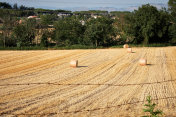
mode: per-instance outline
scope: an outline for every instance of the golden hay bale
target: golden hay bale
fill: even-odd
[[[129,45],[128,44],[124,44],[123,47],[124,48],[129,48]]]
[[[127,52],[130,53],[132,53],[132,48],[127,48]]]
[[[72,67],[76,68],[78,65],[78,60],[71,60],[70,63],[70,67]]]
[[[147,60],[143,58],[142,57],[139,61],[139,63],[142,67],[143,66],[147,65]]]

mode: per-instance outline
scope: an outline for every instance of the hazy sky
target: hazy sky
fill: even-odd
[[[58,9],[66,9],[78,7],[87,8],[107,7],[111,7],[124,10],[127,9],[132,9],[137,8],[137,7],[142,5],[143,4],[148,4],[146,3],[155,4],[159,6],[157,7],[167,5],[168,0],[0,0],[2,2],[7,2],[11,4],[17,3],[19,5],[23,5],[38,8]]]

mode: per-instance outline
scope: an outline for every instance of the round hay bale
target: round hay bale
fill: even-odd
[[[130,53],[132,53],[132,48],[127,48],[127,52]]]
[[[128,44],[124,44],[123,47],[124,48],[129,48],[129,45]]]
[[[74,67],[74,68],[78,67],[78,60],[71,60],[70,63],[70,67]]]
[[[143,58],[142,57],[139,61],[139,63],[142,67],[143,66],[147,65],[147,60]]]

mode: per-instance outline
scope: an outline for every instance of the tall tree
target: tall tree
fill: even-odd
[[[2,29],[3,40],[2,38],[3,41],[3,45],[4,47],[9,46],[13,46],[16,45],[11,42],[15,42],[15,41],[11,39],[11,32],[13,28],[16,24],[16,18],[13,17],[9,15],[5,15],[1,18],[3,19],[3,24],[1,29]]]
[[[172,13],[172,14],[176,16],[176,0],[169,0],[168,5],[169,5],[169,9]]]
[[[84,35],[85,35],[84,37],[84,41],[86,44],[90,44],[96,46],[96,47],[99,46],[109,46],[111,43],[112,45],[114,33],[113,20],[110,19],[106,17],[101,17],[96,19],[92,18],[86,25],[86,29]]]
[[[40,46],[47,47],[49,46],[49,40],[48,42],[49,33],[50,32],[46,31],[42,34],[41,39]]]
[[[12,9],[12,6],[8,3],[4,2],[0,2],[0,8],[8,9]]]
[[[150,43],[160,43],[168,41],[168,40],[163,39],[165,38],[165,34],[167,34],[168,28],[168,21],[167,16],[168,18],[168,14],[166,11],[162,10],[163,11],[158,11],[157,8],[148,4],[146,5],[141,6],[143,7],[139,7],[139,9],[134,11],[132,17],[131,15],[130,22],[129,27],[131,27],[127,30],[131,29],[130,30],[129,32],[135,37],[133,42],[136,43],[142,43],[146,45]]]
[[[84,26],[82,25],[81,24],[78,19],[77,19],[74,17],[69,17],[71,18],[67,18],[57,21],[59,22],[56,22],[54,26],[55,28],[54,34],[54,38],[53,39],[58,43],[56,44],[62,45],[66,45],[66,46],[74,44],[78,44],[80,39],[84,32]]]
[[[176,44],[176,0],[169,0],[168,5],[169,5],[169,9],[171,17],[171,22],[170,20],[171,26],[169,28],[169,33],[171,40],[172,38],[171,43],[172,43]]]
[[[35,37],[35,30],[36,20],[34,19],[29,19],[26,23],[18,25],[15,27],[14,26],[13,33],[13,34],[15,38],[17,41],[17,46],[19,47],[24,46],[28,46],[32,45]]]
[[[13,6],[13,9],[18,9],[18,6],[16,2]]]
[[[45,27],[49,26],[47,25],[52,25],[53,23],[56,18],[56,16],[54,15],[42,15],[41,18],[41,24]]]

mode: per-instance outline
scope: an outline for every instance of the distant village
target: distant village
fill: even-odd
[[[58,12],[57,14],[58,18],[62,18],[74,16],[78,17],[81,16],[88,18],[92,18],[97,19],[99,17],[105,16],[110,18],[111,19],[118,19],[124,14],[129,13],[131,12],[125,11],[126,12],[115,11],[111,12],[105,11],[77,11],[72,13],[71,11],[65,11],[63,12]],[[36,20],[40,20],[41,19],[40,16],[43,15],[51,15],[56,14],[52,11],[38,11],[35,15],[31,15],[26,18],[30,19],[35,18]],[[85,21],[83,20],[80,21],[82,25],[85,25]],[[48,25],[51,26],[53,25]]]

